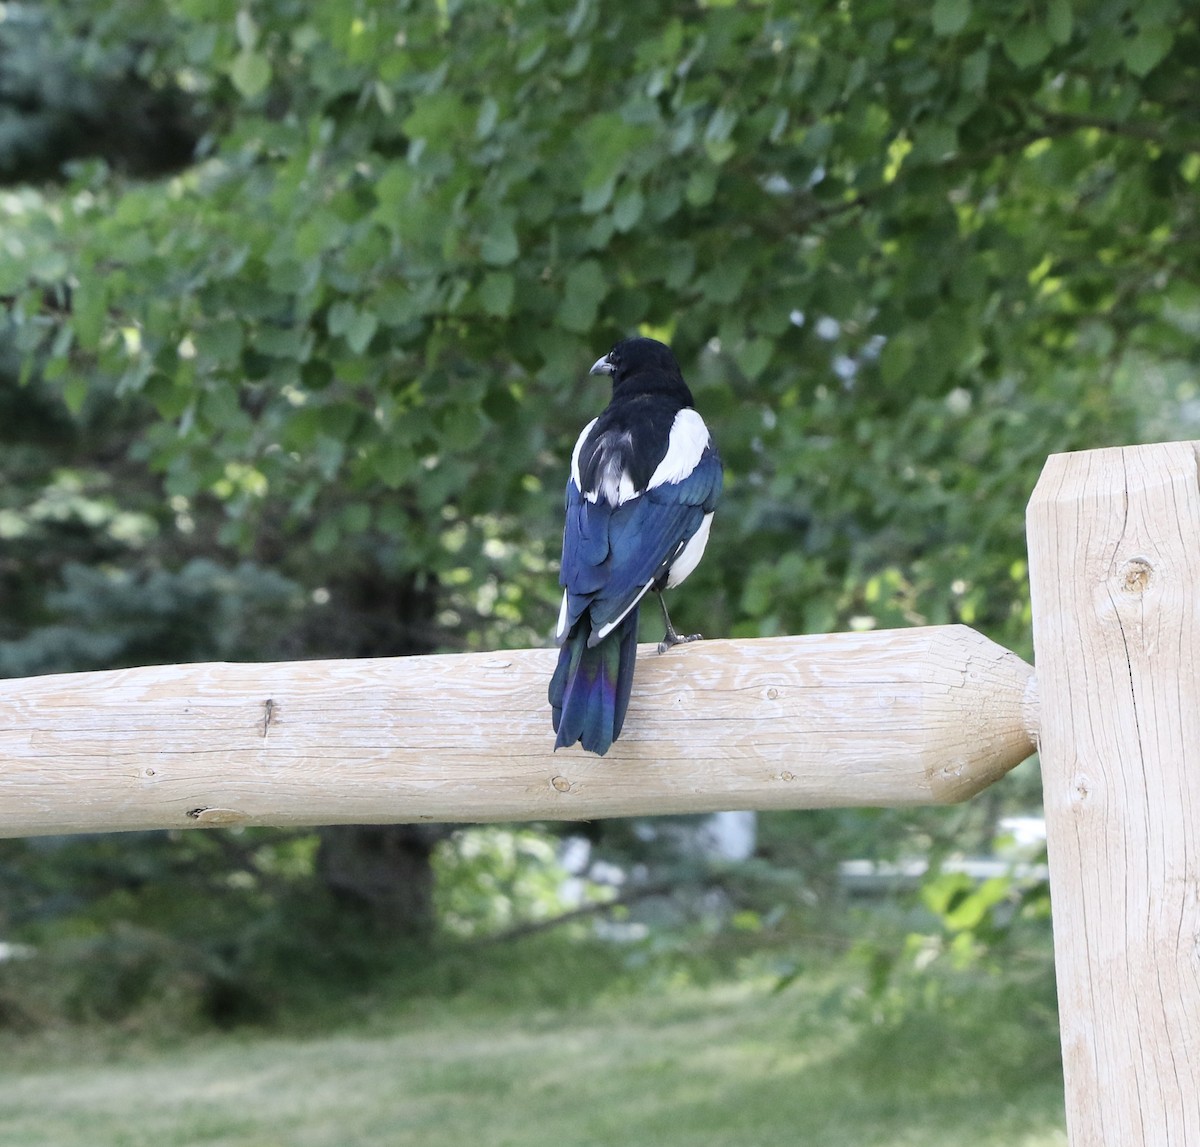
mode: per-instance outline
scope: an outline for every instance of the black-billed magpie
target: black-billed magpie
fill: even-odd
[[[549,688],[557,748],[581,742],[584,749],[603,756],[621,731],[633,683],[640,602],[649,591],[658,592],[667,631],[659,651],[700,636],[681,637],[671,624],[661,592],[682,582],[700,562],[722,486],[722,464],[675,358],[668,346],[649,338],[629,338],[618,343],[591,368],[591,373],[612,375],[612,398],[603,412],[583,429],[574,448],[566,491],[566,512],[560,582],[565,589],[555,637],[562,649]]]

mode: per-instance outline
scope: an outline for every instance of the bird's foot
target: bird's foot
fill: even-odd
[[[694,642],[702,639],[702,634],[682,635],[669,626],[664,637],[657,647],[657,652],[662,655],[675,645]]]

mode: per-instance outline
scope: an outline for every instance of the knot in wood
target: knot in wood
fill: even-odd
[[[186,815],[200,825],[212,827],[230,827],[244,824],[248,818],[245,814],[233,809],[202,806],[187,810]]]
[[[1150,583],[1153,573],[1153,566],[1146,558],[1136,557],[1126,562],[1121,570],[1121,587],[1127,593],[1139,595],[1146,591]]]
[[[565,792],[569,791],[571,786],[569,780],[561,775],[557,775],[550,780],[552,785],[558,792]]]

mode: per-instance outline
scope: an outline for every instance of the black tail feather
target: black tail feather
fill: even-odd
[[[580,742],[586,750],[603,756],[620,734],[632,689],[638,628],[638,611],[635,607],[612,633],[592,648],[587,647],[589,632],[586,615],[575,626],[561,648],[558,664],[549,686],[549,698],[553,713],[553,724],[557,733],[556,748]]]

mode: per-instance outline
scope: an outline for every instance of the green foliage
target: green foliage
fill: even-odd
[[[842,11],[757,4],[604,13],[587,0],[571,8],[263,3],[249,10],[205,2],[114,3],[98,28],[78,0],[55,13],[64,31],[112,46],[147,36],[138,67],[153,86],[182,86],[213,125],[199,163],[165,184],[133,185],[103,169],[83,169],[62,195],[20,205],[16,225],[35,234],[54,216],[56,258],[28,264],[11,310],[22,346],[42,346],[69,403],[94,393],[142,396],[158,415],[144,430],[144,452],[177,495],[220,497],[246,545],[271,520],[326,554],[380,531],[389,567],[432,574],[465,565],[474,581],[529,582],[527,572],[482,550],[447,554],[444,515],[505,542],[553,547],[553,500],[533,514],[528,480],[555,489],[579,415],[581,366],[618,335],[642,323],[672,338],[716,427],[731,472],[729,508],[692,601],[715,595],[720,628],[746,634],[964,618],[1019,646],[1027,645],[1020,510],[1046,453],[1136,437],[1136,409],[1114,373],[1135,351],[1195,362],[1177,317],[1196,308],[1182,256],[1196,201],[1195,16],[1173,3],[1054,3],[1036,12],[995,3],[938,3],[928,12],[872,3]],[[37,292],[70,283],[71,313],[46,316]],[[531,585],[522,611],[530,624],[546,595]]]
[[[1200,35],[1194,10],[1174,0],[1054,0],[1030,7],[985,0],[938,0],[930,6],[659,2],[628,6],[319,0],[65,0],[8,6],[0,28],[0,177],[23,183],[0,192],[0,672],[18,673],[192,657],[348,655],[539,643],[553,620],[560,491],[573,436],[604,399],[585,367],[616,338],[639,328],[673,342],[728,465],[727,494],[706,560],[678,599],[682,626],[741,636],[963,620],[1029,653],[1023,507],[1048,452],[1197,432],[1198,291],[1191,258],[1200,180]],[[998,811],[986,803],[965,814],[812,814],[771,828],[780,862],[828,867],[841,848],[935,847],[934,825],[985,842]],[[523,873],[508,845],[475,858],[445,854],[446,912],[500,926]],[[148,902],[128,903],[122,951],[167,934]],[[220,934],[244,954],[253,915],[235,895]],[[261,984],[268,958],[204,958],[242,982]],[[187,851],[197,881],[211,892],[221,867]],[[978,936],[995,912],[964,894],[976,924],[955,934]],[[277,888],[257,908],[276,922],[292,900]],[[149,127],[137,148],[119,109]]]
[[[200,130],[186,95],[176,87],[155,87],[137,72],[137,45],[131,41],[101,42],[86,35],[55,35],[54,14],[36,3],[6,3],[0,22],[0,181],[54,178],[64,162],[84,156],[100,157],[123,171],[142,176],[160,174],[188,161]]]
[[[404,937],[382,936],[369,918],[346,910],[316,878],[318,834],[266,829],[236,832],[155,833],[0,841],[0,928],[31,946],[33,956],[0,963],[0,1028],[34,1028],[66,1023],[116,1022],[151,1032],[271,1021],[312,1008],[352,1000],[404,967],[423,968],[431,956],[415,953]]]
[[[19,676],[156,663],[180,659],[215,660],[246,658],[271,647],[274,628],[295,605],[296,585],[276,574],[246,563],[231,570],[197,557],[177,571],[156,570],[139,575],[124,569],[69,564],[61,567],[62,587],[46,594],[47,621],[19,639],[0,643],[0,675]]]
[[[868,1079],[886,1078],[893,1088],[916,1086],[929,1090],[958,1086],[953,1073],[967,1060],[1005,1086],[1016,1086],[1060,1071],[1053,957],[1044,887],[1025,886],[1007,877],[976,883],[959,874],[940,874],[923,887],[920,898],[935,919],[915,915],[876,922],[871,934],[855,943],[851,958],[866,974],[865,992],[840,996],[838,1001],[862,1026],[862,1037],[846,1067]],[[908,1053],[915,1047],[925,1047],[925,1058],[918,1060]]]
[[[570,909],[564,898],[564,886],[570,876],[557,860],[558,839],[543,831],[502,827],[479,827],[458,831],[452,839],[442,843],[434,860],[438,920],[450,933],[466,936],[482,936],[500,932],[525,923],[546,921]]]

